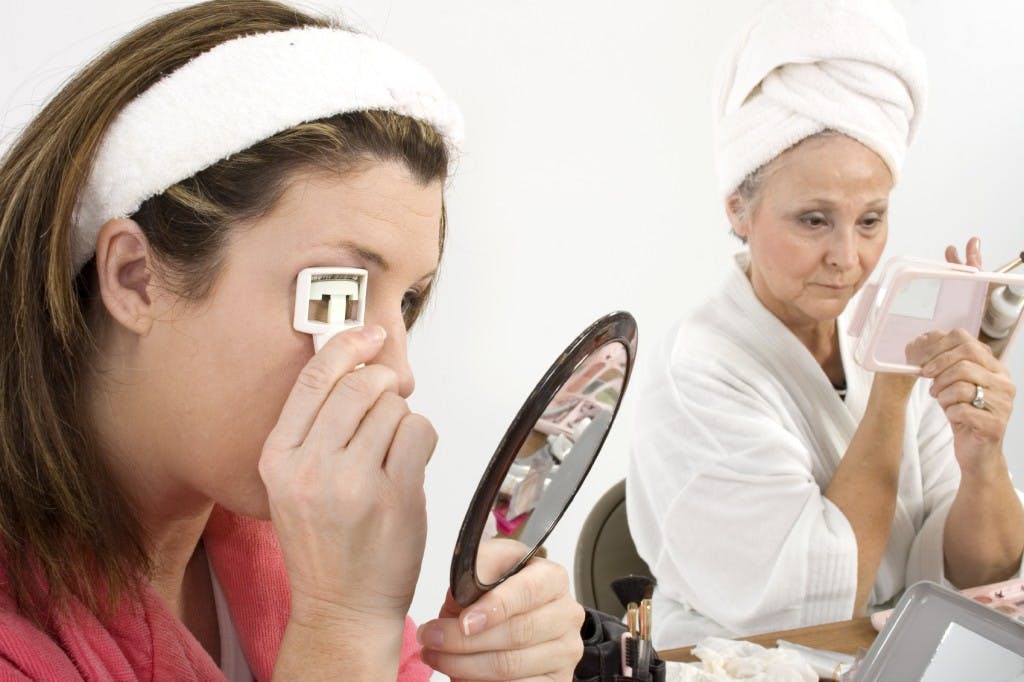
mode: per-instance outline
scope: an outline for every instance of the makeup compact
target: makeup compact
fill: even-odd
[[[869,370],[879,372],[918,373],[921,368],[908,363],[905,352],[907,345],[917,337],[928,332],[963,328],[990,346],[996,358],[1002,358],[1019,332],[1021,315],[1024,310],[1024,276],[1009,273],[1022,262],[1019,258],[994,272],[981,271],[971,266],[906,258],[894,258],[886,263],[876,281],[865,285],[850,323],[849,333],[853,338],[853,354],[856,361]]]
[[[961,682],[965,680],[983,680],[987,682],[1021,682],[1024,678],[1024,623],[972,598],[927,581],[916,583],[906,590],[867,653],[856,665],[853,677],[857,682],[913,681],[928,682]]]
[[[1012,580],[964,589],[959,594],[1024,623],[1024,578],[1017,578]],[[893,609],[877,612],[871,615],[871,622],[876,630],[881,630],[893,613]]]
[[[456,601],[465,607],[521,569],[538,550],[575,496],[601,448],[615,418],[632,371],[637,345],[636,320],[627,312],[617,312],[602,317],[582,332],[555,360],[527,398],[504,435],[481,478],[461,526],[452,559],[450,575],[451,591]],[[503,567],[498,571],[478,561],[478,551],[483,541],[502,542]]]

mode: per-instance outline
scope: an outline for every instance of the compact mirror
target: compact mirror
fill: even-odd
[[[450,577],[452,594],[459,604],[466,606],[522,568],[540,547],[563,514],[588,473],[615,418],[633,367],[637,341],[636,321],[628,312],[617,312],[602,317],[581,333],[557,358],[527,398],[499,444],[480,481],[465,516],[454,551]],[[478,550],[483,540],[501,542],[488,565],[478,561]],[[491,565],[500,554],[499,569]]]
[[[858,363],[871,371],[917,373],[921,367],[907,363],[906,346],[917,337],[928,332],[961,328],[976,336],[990,347],[997,358],[1002,358],[1018,333],[1024,306],[1024,276],[1000,272],[985,272],[969,266],[907,258],[893,258],[883,268],[877,282],[867,284],[861,293],[848,330],[853,338],[853,355]]]
[[[1024,625],[1018,620],[968,597],[934,583],[922,581],[914,584],[906,590],[883,628],[856,668],[855,679],[859,682],[885,682],[891,680],[918,680],[922,682],[959,682],[963,680],[984,680],[988,682],[1018,682],[1024,678]],[[1007,580],[1006,605],[1019,600],[1020,584]]]

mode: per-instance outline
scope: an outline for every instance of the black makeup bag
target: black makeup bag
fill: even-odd
[[[574,682],[627,682],[638,680],[636,676],[626,677],[622,675],[622,634],[627,631],[626,625],[614,616],[591,608],[585,608],[585,619],[580,631],[584,646],[583,654],[575,669],[573,678]],[[656,653],[652,652],[649,681],[664,682],[666,673],[665,662],[658,658]]]

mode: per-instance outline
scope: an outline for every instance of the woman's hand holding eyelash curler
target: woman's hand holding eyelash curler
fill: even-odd
[[[568,576],[564,568],[553,562],[535,557],[520,571],[464,609],[455,602],[450,593],[437,619],[423,624],[417,635],[424,647],[421,655],[424,661],[456,682],[525,680],[551,682],[569,681],[582,653],[580,630],[584,615],[583,608],[570,596]],[[504,568],[515,564],[523,554],[521,545],[498,540],[480,543],[478,566],[480,574],[501,575]]]
[[[292,611],[274,676],[316,673],[334,679],[341,672],[349,679],[395,679],[405,620],[419,574],[426,537],[424,470],[438,438],[426,418],[411,413],[398,391],[398,378],[391,369],[371,362],[384,345],[384,329],[370,326],[340,333],[309,361],[299,376],[264,447],[259,469],[267,490],[271,515],[283,551],[291,589]]]

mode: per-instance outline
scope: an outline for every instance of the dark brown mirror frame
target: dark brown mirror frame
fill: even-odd
[[[621,392],[612,414],[611,420],[580,480],[582,485],[613,424],[627,387],[634,364],[637,345],[637,326],[632,314],[620,311],[603,316],[585,329],[560,355],[543,376],[525,401],[503,437],[490,461],[470,503],[459,533],[452,559],[450,575],[450,588],[455,599],[461,606],[467,606],[521,569],[543,543],[571,503],[576,491],[568,497],[562,509],[536,544],[516,565],[492,584],[481,584],[476,571],[477,554],[486,522],[503,480],[524,442],[551,401],[583,361],[594,352],[610,343],[621,342],[627,355]]]

